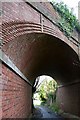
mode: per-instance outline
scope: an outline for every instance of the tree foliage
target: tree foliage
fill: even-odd
[[[60,28],[65,34],[67,37],[70,37],[72,32],[73,32],[74,29],[78,30],[76,31],[80,33],[80,24],[75,15],[73,15],[73,9],[69,10],[67,5],[62,2],[58,3],[57,3],[53,1],[52,4],[54,8],[59,14],[61,17],[59,21],[58,20],[58,24]]]
[[[55,92],[57,87],[57,83],[53,80],[44,80],[42,84],[40,85],[39,92],[40,98],[42,101],[46,101],[48,99],[53,97],[54,92]]]

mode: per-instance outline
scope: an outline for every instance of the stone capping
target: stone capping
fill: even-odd
[[[1,50],[0,51],[0,60],[4,63],[11,69],[18,75],[23,79],[31,86],[33,85],[30,83],[30,82],[23,74],[14,64],[5,53]]]

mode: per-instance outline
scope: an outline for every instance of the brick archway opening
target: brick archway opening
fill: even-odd
[[[58,80],[64,83],[64,82],[67,82],[67,79],[75,79],[75,77],[78,77],[78,72],[75,73],[75,72],[77,69],[77,67],[75,71],[75,61],[79,61],[78,56],[71,47],[70,47],[64,42],[57,38],[47,34],[41,33],[30,33],[32,34],[28,34],[17,37],[16,39],[9,42],[3,46],[3,50],[4,52],[22,72],[29,80],[33,80],[38,76],[42,74],[48,74],[53,77],[57,80]],[[65,78],[65,81],[64,80]]]
[[[77,80],[80,76],[79,72],[80,70],[80,68],[75,65],[77,60],[77,62],[79,61],[78,56],[74,50],[68,45],[64,42],[59,39],[48,34],[42,33],[27,33],[29,34],[22,35],[18,37],[17,37],[11,41],[10,41],[3,46],[3,51],[8,57],[26,77],[32,84],[36,78],[37,77],[43,74],[46,74],[53,77],[58,83],[59,85],[63,85]],[[65,100],[69,102],[65,102],[64,109],[71,112],[73,108],[72,109],[68,106],[72,105],[72,99],[74,97],[73,92],[71,92],[69,96],[68,96],[65,98],[69,100]],[[25,95],[26,99],[30,96],[27,96],[26,97],[26,93],[29,95],[28,93],[28,89],[26,87],[26,91],[25,89],[22,89]],[[76,107],[76,114],[79,114],[79,110],[77,110],[77,105],[75,105]],[[63,98],[63,97],[59,96],[59,100],[61,97],[61,102]],[[76,100],[77,102],[78,96],[78,95],[77,94]],[[64,89],[64,93],[63,93],[65,96],[65,90],[67,89]],[[74,87],[74,91],[76,88],[80,87],[79,86],[75,88]],[[27,106],[31,103],[28,104],[28,100],[27,102]],[[72,98],[71,98],[68,97],[71,96],[72,94]],[[68,94],[68,89],[66,94]],[[62,89],[61,90],[59,93],[61,93]],[[75,113],[75,110],[72,112]],[[31,92],[31,88],[30,86],[30,90]],[[31,107],[30,105],[30,109],[31,111]],[[28,99],[31,99],[31,95],[30,98]],[[23,83],[22,81],[21,84]],[[29,110],[29,112],[28,115],[30,112]],[[78,94],[78,92],[76,93]],[[25,108],[27,109],[27,107]],[[18,79],[19,81],[19,78]],[[26,114],[25,115],[26,117]]]
[[[58,88],[58,84],[57,83],[51,76],[45,75],[40,75],[42,76],[38,76],[35,81],[34,84],[35,92],[34,90],[33,97],[33,104],[34,106],[38,105],[42,105],[44,103],[45,104],[52,105],[55,100],[56,103],[56,93]],[[51,98],[50,96],[51,94]]]

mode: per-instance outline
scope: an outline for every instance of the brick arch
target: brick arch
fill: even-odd
[[[5,53],[13,62],[23,73],[27,78],[33,80],[38,76],[43,74],[47,74],[51,76],[56,79],[62,80],[64,80],[60,82],[65,82],[64,79],[74,79],[77,75],[78,74],[74,74],[75,73],[73,62],[74,64],[74,61],[78,61],[78,57],[75,51],[65,42],[59,38],[58,37],[56,33],[54,37],[53,31],[51,31],[51,28],[44,26],[44,30],[42,33],[41,28],[42,27],[38,24],[33,23],[29,22],[10,22],[12,23],[7,23],[3,25],[3,40],[4,38],[3,50]],[[73,74],[75,75],[73,77]],[[71,78],[70,77],[71,75]]]
[[[38,76],[44,74],[50,75],[51,76],[61,83],[65,83],[59,88],[58,93],[58,97],[59,103],[66,112],[69,112],[77,115],[80,116],[80,112],[79,105],[80,97],[79,93],[80,89],[80,65],[78,59],[78,57],[76,53],[78,53],[78,41],[72,38],[70,41],[65,36],[59,29],[60,28],[56,25],[56,21],[59,20],[53,7],[51,9],[50,4],[51,3],[45,3],[44,7],[37,2],[36,3],[35,5],[31,5],[31,3],[27,3],[22,0],[20,0],[24,2],[2,2],[2,22],[3,42],[3,46],[2,48],[6,55],[8,56],[6,62],[10,57],[9,62],[12,63],[13,61],[12,67],[16,68],[16,69],[13,69],[9,66],[1,59],[3,62],[2,68],[3,72],[3,78],[1,82],[5,83],[2,88],[2,86],[1,86],[3,94],[1,98],[3,98],[2,113],[4,118],[9,118],[7,117],[14,118],[18,118],[28,117],[31,111],[31,86],[25,77],[25,75],[28,79],[33,80]],[[40,24],[42,19],[44,19],[44,25]],[[20,71],[15,71],[17,68],[14,66],[18,67]],[[17,100],[17,95],[21,99]],[[15,91],[15,86],[17,89],[17,91]],[[9,98],[10,102],[6,100]],[[18,102],[18,105],[16,105],[16,102]],[[46,9],[50,8],[49,10]],[[77,61],[76,63],[74,62]],[[11,108],[10,106],[11,103]]]
[[[24,35],[30,33],[43,33],[51,35],[58,38],[63,41],[67,44],[78,54],[78,46],[75,42],[74,40],[74,42],[69,40],[59,29],[56,29],[56,27],[52,28],[45,25],[42,26],[42,25],[38,23],[39,24],[27,21],[23,20],[25,21],[18,21],[20,20],[16,21],[8,22],[9,23],[5,22],[5,24],[3,21],[2,28],[2,32],[3,44],[5,44],[10,41],[13,40],[18,37],[22,35]]]

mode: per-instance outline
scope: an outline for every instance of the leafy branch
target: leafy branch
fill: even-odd
[[[73,32],[74,29],[76,29],[76,31],[80,33],[80,24],[75,15],[73,15],[73,9],[69,10],[67,5],[66,5],[62,2],[58,3],[54,2],[52,2],[52,4],[54,8],[59,14],[61,17],[59,21],[58,20],[58,24],[61,30],[64,32],[67,37],[70,37],[72,32]]]

